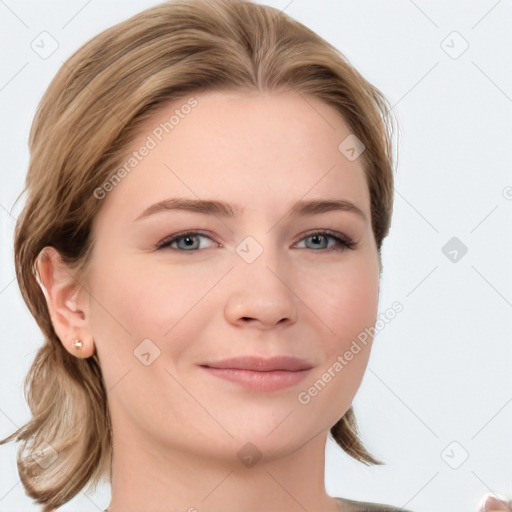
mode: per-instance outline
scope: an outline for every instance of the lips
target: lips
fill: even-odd
[[[253,356],[244,356],[206,363],[199,366],[208,374],[224,380],[243,388],[261,392],[268,392],[282,390],[296,385],[305,378],[313,366],[306,361],[295,357],[285,356],[280,356],[269,358],[264,358]]]
[[[262,372],[281,371],[287,371],[292,372],[312,369],[312,365],[306,361],[295,357],[285,356],[278,356],[270,358],[263,358],[255,356],[246,356],[227,359],[219,361],[206,363],[201,365],[209,368],[228,369],[246,370]]]

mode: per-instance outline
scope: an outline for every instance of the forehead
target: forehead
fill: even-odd
[[[334,108],[314,97],[289,91],[267,93],[239,91],[217,91],[187,96],[164,105],[144,124],[126,155],[124,176],[107,195],[102,206],[105,216],[113,209],[122,217],[121,204],[125,205],[124,212],[131,220],[136,209],[140,211],[152,203],[169,197],[207,198],[233,201],[244,206],[244,210],[272,211],[300,198],[339,197],[357,202],[360,208],[369,212],[369,197],[361,158],[349,160],[338,146],[352,134],[350,128]]]

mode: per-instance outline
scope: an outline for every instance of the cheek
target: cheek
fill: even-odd
[[[122,314],[133,327],[135,331],[147,330],[147,335],[151,334],[161,340],[166,339],[184,323],[190,323],[189,318],[196,317],[196,311],[200,309],[203,313],[208,301],[204,300],[229,268],[225,265],[211,264],[179,264],[167,261],[163,259],[156,259],[150,263],[133,261],[127,264],[130,268],[130,278],[126,279],[127,274],[122,272],[117,276],[118,286],[114,293],[123,308]]]
[[[351,272],[344,274],[337,286],[333,283],[330,290],[329,313],[334,326],[333,330],[345,340],[347,337],[354,338],[366,328],[374,324],[376,319],[378,304],[378,274],[370,267],[361,264],[353,268]]]
[[[362,252],[357,255],[352,255],[343,263],[326,267],[321,271],[314,271],[303,273],[303,278],[298,282],[302,283],[298,295],[303,298],[304,303],[313,311],[320,322],[325,327],[327,350],[341,350],[367,328],[374,325],[377,316],[379,285],[378,260],[376,254]]]
[[[189,331],[199,327],[194,310],[200,307],[204,319],[208,316],[203,299],[225,272],[225,268],[209,265],[172,265],[157,259],[148,263],[148,257],[124,258],[115,258],[115,264],[111,264],[112,258],[101,261],[99,255],[90,282],[91,295],[95,298],[91,302],[91,328],[94,337],[101,350],[109,350],[108,359],[112,360],[109,353],[116,351],[114,359],[121,360],[133,359],[133,352],[144,339],[150,339],[162,350],[168,351],[171,346],[174,355],[178,355],[187,343],[175,341],[170,345],[169,340],[177,338],[182,339],[181,332],[186,325]],[[193,317],[195,321],[191,327],[189,319]]]
[[[311,304],[315,304],[315,312],[321,320],[320,324],[329,327],[322,330],[323,334],[320,340],[324,353],[324,358],[322,363],[304,385],[296,397],[303,414],[321,417],[325,427],[331,427],[342,417],[350,406],[363,378],[369,358],[372,341],[369,328],[375,324],[378,305],[378,260],[369,255],[353,261],[340,269],[338,273],[331,273],[329,278],[321,279],[317,275],[317,284],[310,296]]]

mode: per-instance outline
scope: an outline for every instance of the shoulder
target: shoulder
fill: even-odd
[[[353,512],[410,512],[410,511],[394,506],[376,503],[356,501],[340,498],[336,498],[340,505],[342,512]]]

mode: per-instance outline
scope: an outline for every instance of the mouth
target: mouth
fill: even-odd
[[[258,391],[275,391],[292,387],[305,378],[313,366],[306,361],[298,358],[286,356],[279,356],[271,358],[265,358],[250,356],[245,356],[201,364],[200,367],[211,375],[234,383],[245,388]]]

